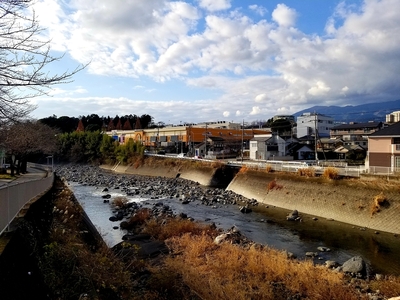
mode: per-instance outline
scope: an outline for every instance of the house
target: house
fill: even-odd
[[[358,145],[342,145],[334,150],[334,151],[338,156],[339,159],[348,160],[358,160],[363,159],[365,158],[366,150],[362,146]]]
[[[345,145],[359,145],[364,148],[368,148],[368,136],[373,133],[382,129],[384,124],[381,122],[368,122],[366,123],[355,123],[343,124],[333,127],[330,131],[330,138],[338,138],[342,139]]]
[[[282,159],[286,154],[286,150],[287,142],[276,134],[266,134],[262,135],[255,135],[250,141],[250,159],[259,159],[263,160],[278,159]]]
[[[367,168],[376,167],[385,167],[392,171],[400,171],[400,121],[390,126],[376,132],[375,132],[368,136],[368,155],[366,165]]]

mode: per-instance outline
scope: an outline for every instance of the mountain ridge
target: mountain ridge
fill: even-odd
[[[332,117],[333,117],[335,122],[342,123],[356,122],[360,123],[373,121],[378,122],[386,122],[386,115],[396,111],[400,110],[400,98],[399,100],[382,102],[364,104],[355,106],[349,105],[341,107],[342,106],[314,106],[307,109],[302,110],[294,114],[296,118],[304,113],[310,112],[312,113],[314,112]]]

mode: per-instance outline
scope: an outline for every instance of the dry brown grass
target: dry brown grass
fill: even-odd
[[[314,177],[316,176],[315,171],[315,169],[313,168],[301,168],[297,170],[297,174],[300,176],[309,177]]]
[[[301,262],[287,259],[286,254],[269,248],[259,249],[255,247],[247,249],[231,244],[215,245],[212,238],[206,235],[196,235],[186,234],[181,237],[176,237],[168,240],[168,245],[177,255],[167,258],[165,265],[175,273],[180,274],[184,283],[202,299],[288,299],[297,296],[303,299],[363,299],[355,290],[345,285],[342,274],[332,272],[321,266],[314,266],[312,261]]]
[[[373,201],[370,208],[371,216],[372,216],[377,213],[380,212],[382,206],[386,204],[384,203],[387,203],[387,199],[385,195],[384,195],[382,191],[380,194],[376,195],[373,199]]]
[[[283,187],[283,186],[278,184],[275,178],[274,180],[270,181],[267,185],[267,191],[271,191],[275,189],[278,190],[282,189]]]
[[[123,207],[128,203],[128,199],[126,197],[122,196],[118,196],[114,198],[111,203],[112,205],[118,207],[122,208]]]
[[[198,223],[185,219],[168,218],[161,221],[156,219],[152,219],[146,222],[143,232],[149,234],[155,238],[162,240],[170,238],[175,236],[179,236],[185,234],[185,233],[200,234],[207,232],[209,233],[216,232],[213,228],[212,230],[209,225],[202,225]]]
[[[371,281],[369,285],[372,290],[378,290],[384,295],[388,298],[391,297],[395,297],[400,295],[400,279],[399,277],[391,276],[387,276],[382,280],[375,280]]]
[[[267,172],[265,173],[269,173],[273,172],[273,169],[271,165],[266,165],[265,171]]]
[[[324,169],[323,177],[324,177],[328,179],[332,179],[334,180],[339,178],[339,173],[337,168],[333,167],[328,167]]]
[[[248,172],[249,168],[246,166],[242,166],[239,171],[238,173],[242,173],[243,174]]]

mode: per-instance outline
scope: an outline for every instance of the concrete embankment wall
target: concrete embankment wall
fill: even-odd
[[[192,167],[172,166],[166,166],[161,164],[156,166],[148,166],[144,165],[137,168],[130,166],[120,166],[114,171],[120,173],[133,174],[149,176],[160,176],[171,178],[180,177],[197,182],[206,186],[217,186],[224,183],[227,189],[251,199],[253,198],[262,203],[290,210],[297,210],[301,213],[321,218],[325,218],[375,230],[400,234],[400,187],[396,188],[395,186],[388,187],[384,180],[366,181],[356,179],[352,180],[329,180],[321,178],[307,178],[291,174],[277,173],[268,173],[261,171],[250,170],[237,173],[237,169],[226,167],[224,171],[214,167],[196,164]],[[374,197],[382,193],[387,199],[386,205],[381,207],[379,212],[372,215],[371,211],[374,201]],[[269,189],[268,185],[273,181],[275,182],[275,187]]]
[[[321,178],[307,178],[289,174],[266,173],[266,172],[250,170],[246,172],[239,172],[227,188],[248,198],[253,198],[262,203],[290,210],[297,209],[301,213],[334,220],[376,230],[400,234],[400,224],[399,220],[400,210],[400,189],[394,186],[388,187],[383,181],[376,181],[364,182],[356,179],[352,180],[329,180]],[[374,197],[381,193],[386,197],[387,201],[384,206],[380,206],[380,211],[372,215],[371,208],[374,203]]]
[[[146,165],[141,165],[137,167],[131,166],[119,166],[112,171],[119,173],[132,174],[147,176],[160,176],[168,178],[174,178],[178,177],[196,182],[204,186],[227,186],[236,174],[237,170],[230,168],[222,168],[224,169],[209,165],[203,165],[199,163],[194,166],[171,165],[167,166],[160,163],[159,165],[150,166]],[[104,165],[101,168],[110,169],[113,167]]]

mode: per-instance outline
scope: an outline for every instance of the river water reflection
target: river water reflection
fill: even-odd
[[[126,197],[131,201],[139,202],[144,206],[152,206],[154,202],[161,202],[171,207],[174,213],[184,212],[195,220],[209,223],[214,222],[219,228],[228,229],[236,225],[245,236],[254,241],[281,250],[286,250],[293,253],[300,259],[304,258],[307,251],[318,252],[317,247],[322,246],[330,248],[331,252],[319,252],[320,259],[314,258],[314,263],[323,263],[327,260],[334,260],[341,264],[352,256],[361,255],[375,273],[400,275],[400,238],[388,233],[376,233],[371,230],[364,230],[347,224],[320,219],[315,221],[312,216],[302,215],[304,222],[292,222],[286,221],[287,210],[259,205],[256,210],[249,214],[243,214],[239,212],[238,207],[233,205],[221,206],[217,208],[201,205],[200,201],[191,202],[184,205],[176,199],[161,199],[153,200],[142,198]],[[76,183],[70,183],[71,188],[87,214],[100,233],[107,244],[111,247],[121,241],[122,236],[127,232],[112,227],[120,225],[108,220],[112,213],[110,205],[103,203],[101,188],[97,188],[90,186],[83,186]],[[119,190],[112,190],[108,192],[113,197],[122,195]]]

